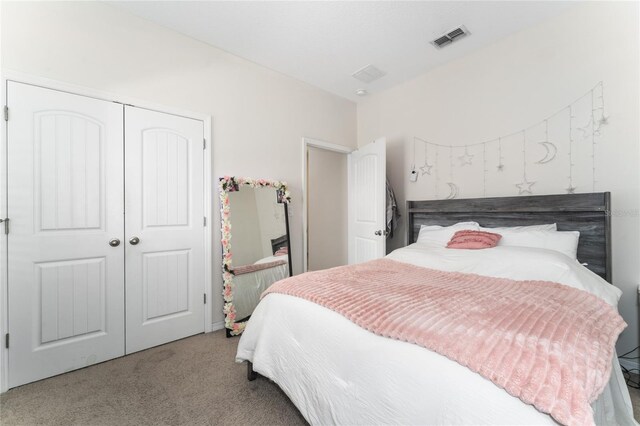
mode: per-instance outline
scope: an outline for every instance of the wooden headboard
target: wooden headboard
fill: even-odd
[[[288,245],[288,239],[286,234],[271,240],[272,253],[275,254],[278,249],[282,247],[284,247]]]
[[[557,223],[558,231],[579,231],[580,235],[577,256],[579,261],[591,270],[611,283],[612,276],[611,249],[610,192],[558,195],[529,196],[441,200],[407,201],[407,244],[414,243],[417,238],[421,225],[439,225],[446,226],[465,221],[474,221],[485,227],[495,227]]]

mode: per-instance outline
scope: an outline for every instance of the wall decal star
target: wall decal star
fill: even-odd
[[[421,171],[421,174],[424,175],[426,174],[431,175],[431,170],[433,167],[434,166],[427,163],[426,163],[418,169],[422,170]]]
[[[527,181],[526,178],[520,183],[515,184],[519,191],[519,195],[521,195],[525,193],[532,194],[532,186],[537,182],[533,181]]]
[[[470,165],[472,164],[472,160],[474,156],[469,154],[465,150],[465,154],[461,156],[458,157],[462,166],[467,165],[467,164]]]

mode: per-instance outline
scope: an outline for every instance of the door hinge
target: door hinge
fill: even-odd
[[[207,299],[206,292],[203,296],[203,301],[205,305],[207,301]]]
[[[6,333],[5,336],[5,346],[8,350],[9,346],[9,335],[10,337],[9,333]]]
[[[207,224],[207,218],[205,217],[203,217],[203,224],[206,228]]]
[[[203,150],[206,150],[206,139],[203,139]]]
[[[3,110],[4,118],[5,121],[8,121],[9,114],[9,110],[7,105],[5,105]]]
[[[7,236],[9,233],[9,218],[3,218],[5,219],[0,219],[0,223],[4,223],[4,232]]]

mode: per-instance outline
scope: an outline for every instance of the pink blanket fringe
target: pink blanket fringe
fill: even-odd
[[[590,405],[604,389],[610,377],[615,342],[626,324],[614,308],[587,292],[556,283],[539,281],[520,281],[427,269],[387,259],[303,274],[277,282],[264,292],[263,297],[270,293],[280,293],[303,298],[335,311],[362,327],[378,335],[419,345],[443,355],[476,372],[518,398],[566,425],[594,425],[593,413]]]

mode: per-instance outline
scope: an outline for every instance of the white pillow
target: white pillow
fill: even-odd
[[[577,262],[556,251],[524,247],[508,247],[500,246],[486,250],[450,250],[443,247],[439,248],[415,244],[393,251],[387,258],[424,267],[446,271],[453,271],[520,280],[538,280],[556,282],[587,291],[605,300],[615,308],[622,293],[619,289],[605,281],[600,277]]]
[[[547,224],[524,226],[504,227],[490,228],[480,227],[481,231],[498,233],[500,234],[508,232],[522,232],[542,230],[553,231],[557,231],[557,223]]]
[[[438,225],[421,225],[420,232],[424,230],[428,231],[435,230],[452,227],[455,226],[468,226],[473,227],[468,229],[475,229],[480,225],[476,222],[460,222],[453,225],[446,227],[445,227]]]
[[[566,255],[575,261],[577,258],[577,251],[580,233],[577,231],[560,231],[538,230],[534,230],[525,232],[509,231],[503,233],[499,232],[502,236],[498,246],[512,246],[540,248],[557,251]]]
[[[479,225],[475,222],[463,222],[447,227],[437,226],[439,225],[430,226],[422,225],[416,242],[423,244],[433,244],[444,247],[451,239],[456,232],[462,230],[479,230]]]

